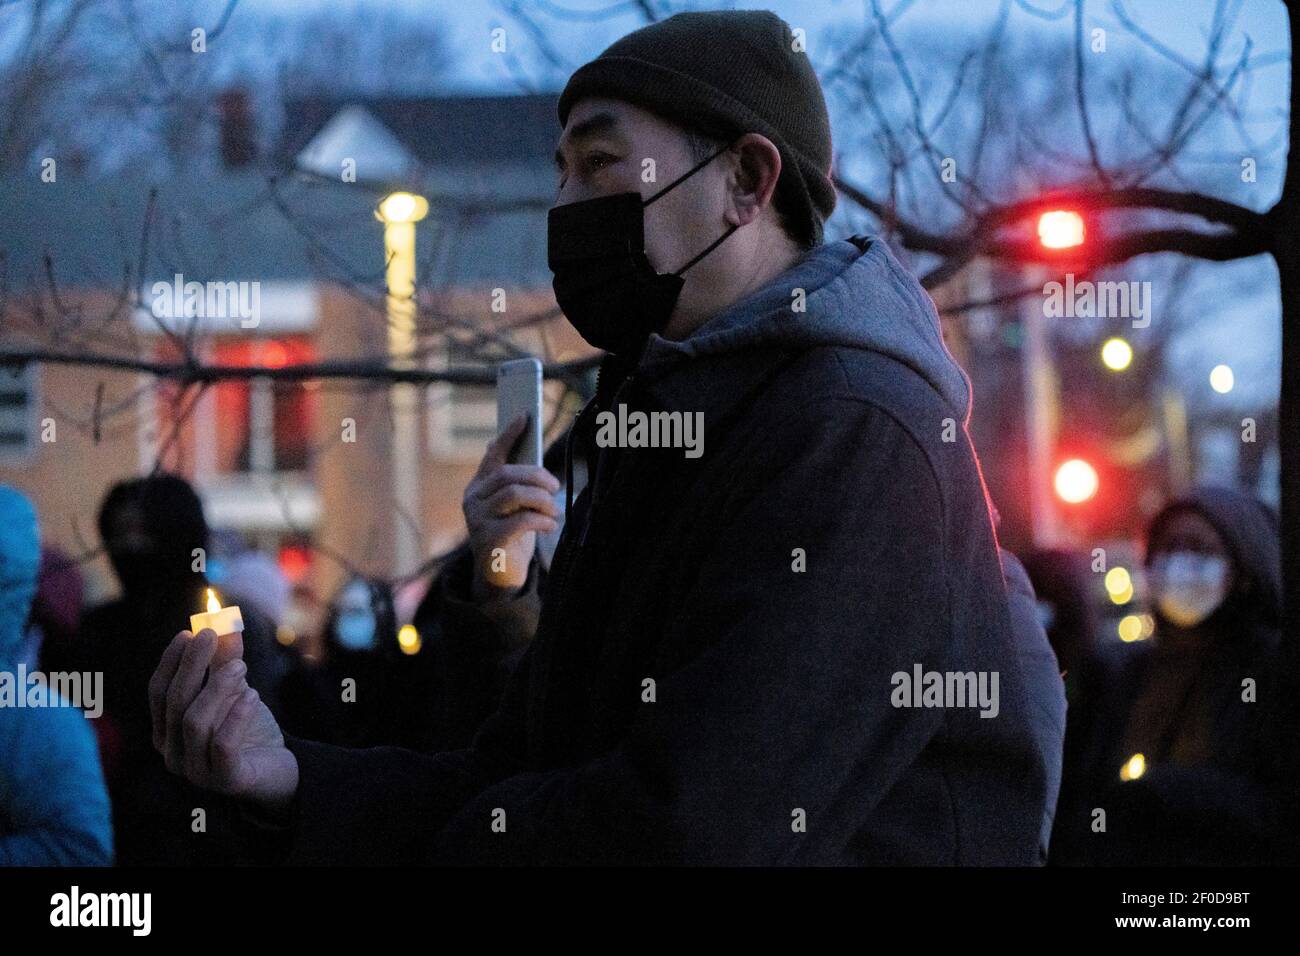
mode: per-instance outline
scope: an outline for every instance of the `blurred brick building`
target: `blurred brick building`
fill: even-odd
[[[557,362],[591,354],[555,309],[545,255],[545,210],[553,197],[554,97],[310,100],[295,103],[270,155],[259,157],[243,124],[251,121],[246,108],[223,98],[222,149],[209,168],[157,177],[122,174],[90,180],[62,172],[55,182],[7,182],[0,241],[13,321],[4,331],[5,348],[49,347],[71,354],[96,352],[168,363],[184,353],[174,337],[191,325],[124,306],[123,275],[136,279],[148,220],[143,297],[160,281],[257,283],[260,310],[254,328],[235,316],[203,317],[192,325],[191,346],[205,363],[265,368],[387,356],[384,225],[373,215],[378,199],[398,188],[430,197],[430,213],[417,227],[420,362],[430,368],[482,368],[503,350],[483,342],[486,333]],[[236,532],[274,557],[310,602],[328,601],[347,572],[330,555],[341,555],[366,573],[387,576],[412,570],[394,567],[391,420],[384,384],[333,379],[278,381],[256,376],[220,382],[197,398],[143,373],[66,364],[36,363],[0,372],[0,481],[21,488],[36,500],[46,540],[76,555],[98,546],[94,515],[110,484],[149,471],[156,461],[191,478],[202,495],[211,526]],[[442,553],[462,538],[461,493],[495,427],[494,389],[488,386],[435,384],[420,389],[421,503],[417,522],[425,556]],[[112,588],[106,564],[90,564],[92,600]],[[557,408],[558,387],[547,384],[554,436],[569,409]]]

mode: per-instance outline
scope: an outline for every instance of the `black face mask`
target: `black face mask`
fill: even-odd
[[[548,218],[548,263],[554,275],[553,287],[559,307],[588,344],[625,358],[635,358],[651,333],[663,331],[684,284],[683,273],[710,253],[738,227],[732,224],[720,237],[674,273],[656,274],[644,252],[644,207],[657,200],[730,148],[726,145],[645,201],[636,192],[627,192],[563,205],[551,209]]]

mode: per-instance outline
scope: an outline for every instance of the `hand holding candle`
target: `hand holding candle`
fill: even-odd
[[[217,636],[217,649],[209,666],[214,671],[225,663],[242,657],[243,647],[242,642],[243,620],[239,606],[222,607],[213,590],[208,588],[207,612],[190,616],[191,631],[195,634],[206,628],[212,630]]]

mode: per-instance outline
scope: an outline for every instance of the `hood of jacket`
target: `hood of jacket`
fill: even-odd
[[[935,305],[915,277],[904,269],[882,239],[858,236],[818,246],[801,257],[791,268],[715,316],[679,342],[652,334],[637,372],[650,380],[664,377],[690,359],[771,347],[797,350],[825,346],[856,348],[882,353],[913,369],[936,390],[962,423],[968,422],[971,405],[970,381],[945,346]],[[802,290],[802,303],[796,299],[797,290]]]
[[[40,558],[39,536],[36,514],[31,502],[22,494],[8,486],[0,486],[0,666],[12,664],[20,652],[32,603],[35,596]]]
[[[1246,584],[1252,593],[1248,601],[1233,602],[1231,596],[1225,604],[1231,614],[1243,613],[1274,629],[1280,623],[1282,607],[1282,591],[1280,525],[1275,513],[1255,497],[1234,489],[1223,487],[1200,487],[1169,503],[1152,521],[1147,534],[1148,548],[1170,517],[1182,510],[1192,510],[1203,516],[1216,530],[1226,546],[1239,578],[1236,591],[1239,595]]]

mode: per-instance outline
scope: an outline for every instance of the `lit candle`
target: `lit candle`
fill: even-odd
[[[205,628],[215,632],[218,639],[217,648],[210,666],[214,669],[231,660],[242,657],[242,632],[244,628],[241,612],[239,606],[222,607],[213,590],[208,588],[207,612],[190,616],[191,630],[195,635]]]

